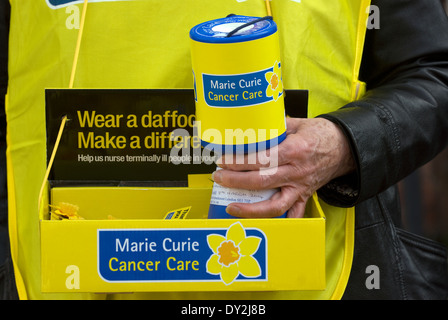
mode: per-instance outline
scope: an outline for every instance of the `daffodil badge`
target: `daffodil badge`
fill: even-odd
[[[262,238],[255,236],[247,236],[246,231],[240,222],[236,222],[229,227],[225,236],[217,234],[208,234],[207,239],[208,245],[213,252],[206,264],[206,272],[213,275],[219,275],[222,281],[228,286],[238,279],[250,279],[259,278],[265,272],[255,256],[262,244]]]
[[[269,71],[265,73],[265,78],[268,83],[268,85],[266,89],[266,97],[272,97],[274,101],[277,101],[279,97],[283,92],[283,84],[282,80],[281,67],[280,67],[278,62],[276,62],[273,67],[273,72]]]

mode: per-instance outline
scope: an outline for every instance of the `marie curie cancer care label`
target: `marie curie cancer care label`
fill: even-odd
[[[103,280],[110,283],[191,282],[221,282],[227,285],[240,281],[267,281],[267,238],[261,230],[256,228],[244,228],[240,222],[236,222],[228,228],[202,229],[124,229],[120,230],[110,229],[98,230],[98,272]]]
[[[266,149],[279,143],[286,137],[286,130],[283,89],[279,44],[276,23],[270,19],[262,19],[244,16],[232,16],[207,22],[195,26],[190,32],[192,63],[194,79],[197,121],[200,121],[200,137],[203,145],[216,151],[228,152],[228,150],[245,152]],[[244,27],[230,36],[232,31],[240,27]]]

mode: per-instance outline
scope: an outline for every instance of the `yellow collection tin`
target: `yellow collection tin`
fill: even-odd
[[[219,152],[260,150],[269,148],[281,142],[286,137],[286,131],[283,88],[278,34],[275,22],[271,19],[242,16],[231,16],[203,23],[190,30],[192,63],[195,85],[196,115],[200,125],[199,134],[203,145]],[[232,34],[236,27],[238,31]]]

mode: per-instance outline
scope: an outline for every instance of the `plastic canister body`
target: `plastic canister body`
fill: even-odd
[[[283,89],[279,43],[276,25],[273,21],[263,20],[256,23],[247,31],[226,37],[223,31],[254,20],[258,18],[242,16],[234,16],[200,24],[190,31],[191,42],[191,51],[194,80],[197,120],[200,124],[199,134],[203,145],[217,152],[248,152],[270,147],[281,142],[285,138],[286,130]]]
[[[199,132],[202,145],[220,155],[248,153],[265,150],[280,143],[286,136],[286,126],[279,43],[276,24],[271,19],[242,16],[231,16],[226,18],[205,22],[193,28],[190,33],[197,119],[200,127]],[[225,209],[230,202],[252,203],[268,199],[278,190],[253,191],[225,188],[214,183],[209,213],[209,218],[234,218],[226,213]]]

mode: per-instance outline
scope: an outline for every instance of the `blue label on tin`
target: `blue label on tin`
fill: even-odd
[[[228,228],[212,229],[140,229],[118,230],[98,230],[98,272],[105,281],[112,282],[172,282],[195,281],[221,281],[228,285],[236,281],[267,281],[267,238],[261,230],[254,228],[244,228],[240,222],[236,222]],[[244,235],[244,237],[232,238],[235,234]],[[244,246],[245,250],[240,250],[240,246]]]
[[[283,94],[283,88],[280,63],[276,62],[273,67],[263,70],[251,73],[232,75],[216,75],[202,74],[204,93],[204,98],[207,104],[212,107],[241,107],[255,105],[278,100]]]

